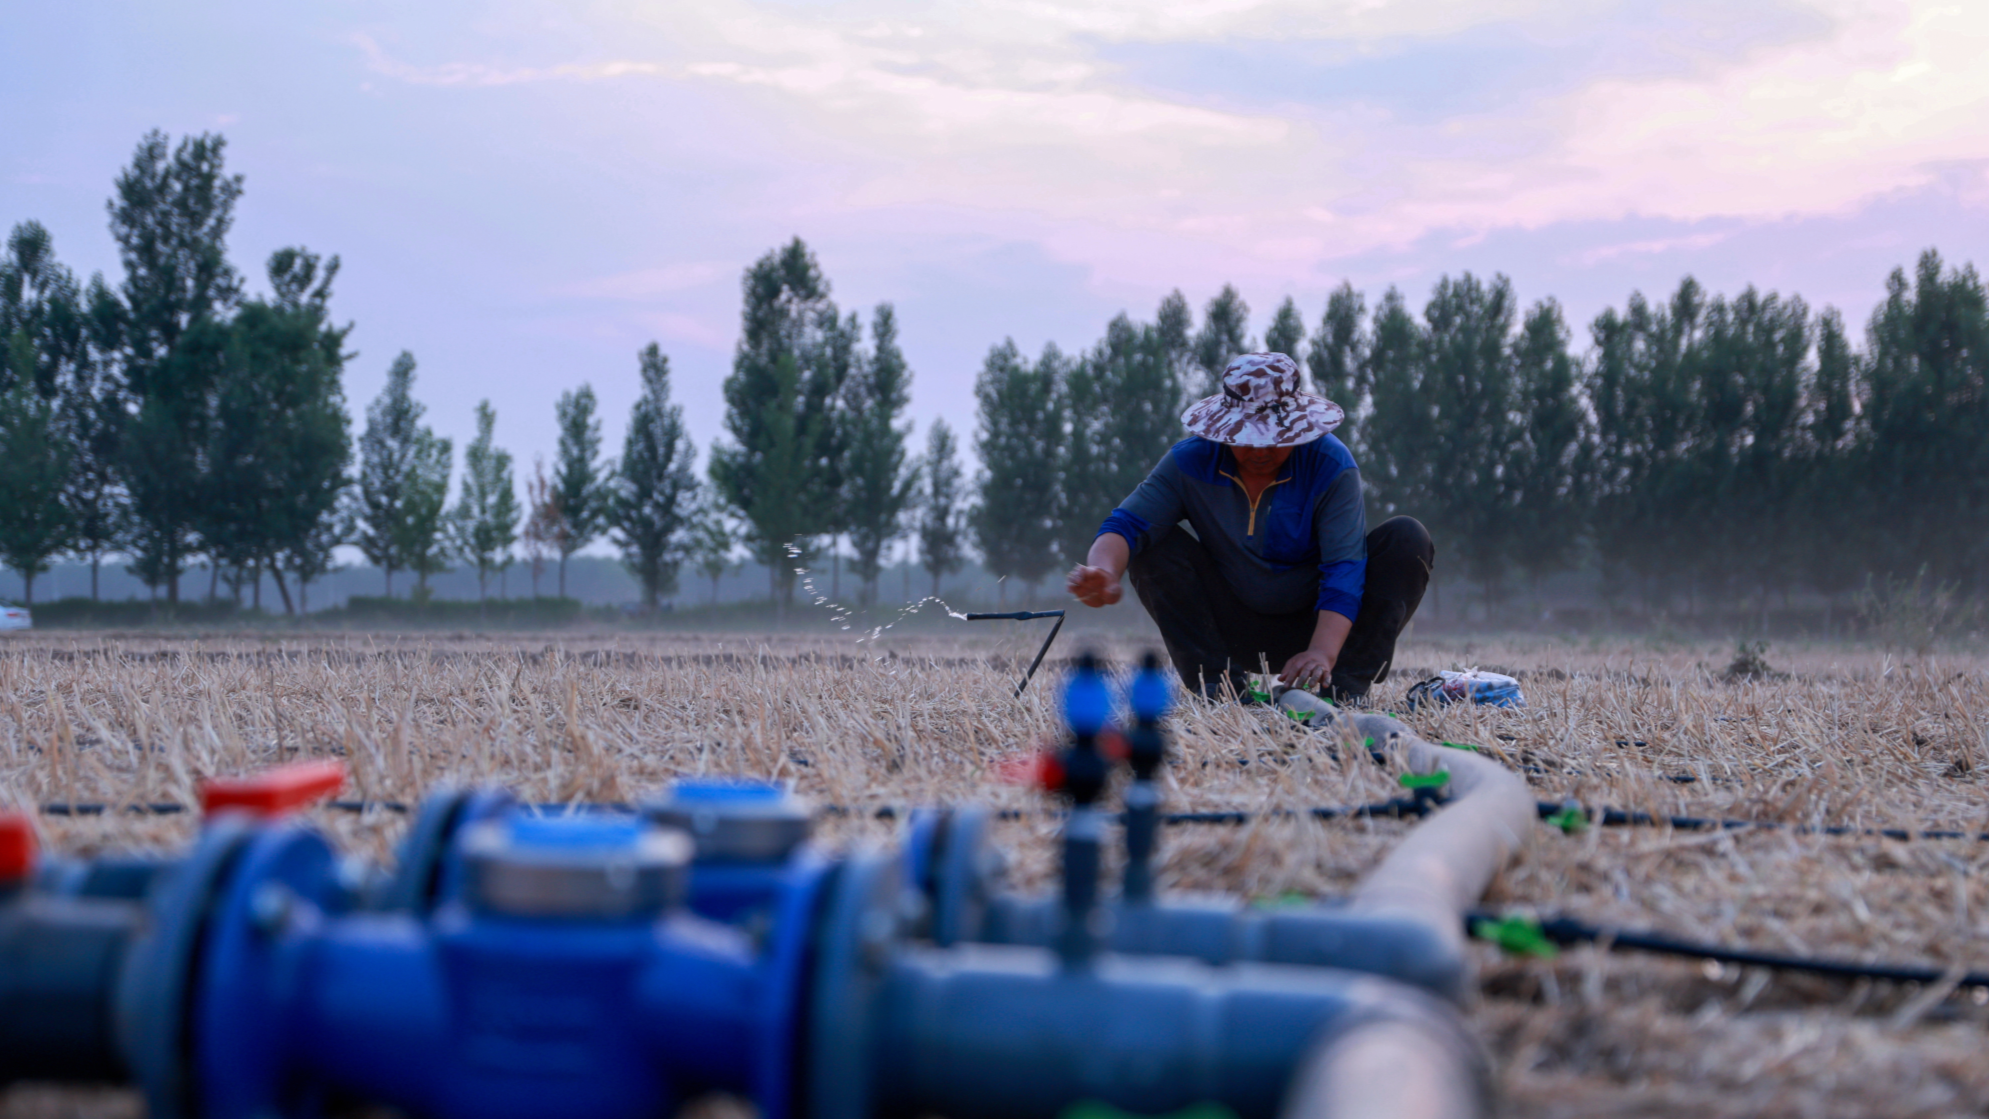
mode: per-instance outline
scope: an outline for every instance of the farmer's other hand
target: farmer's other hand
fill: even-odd
[[[1292,687],[1313,687],[1325,682],[1330,678],[1336,658],[1325,653],[1314,650],[1306,650],[1294,656],[1287,661],[1279,678],[1282,683]]]
[[[1120,601],[1122,594],[1120,578],[1106,568],[1077,565],[1067,577],[1067,590],[1079,601],[1088,606],[1099,607],[1115,604]]]

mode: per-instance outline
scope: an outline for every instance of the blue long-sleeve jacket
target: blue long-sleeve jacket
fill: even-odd
[[[1195,436],[1177,443],[1139,486],[1105,521],[1099,534],[1117,533],[1126,539],[1134,555],[1185,519],[1242,601],[1253,610],[1272,615],[1314,609],[1356,618],[1364,584],[1366,524],[1358,469],[1344,443],[1329,435],[1298,447],[1253,508],[1238,478],[1238,468],[1227,447]]]

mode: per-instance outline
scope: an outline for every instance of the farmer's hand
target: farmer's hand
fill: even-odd
[[[1107,568],[1079,565],[1072,570],[1067,579],[1067,589],[1074,597],[1085,605],[1093,607],[1102,607],[1118,603],[1122,596],[1121,578]]]
[[[1329,681],[1335,662],[1335,657],[1322,651],[1309,649],[1294,656],[1287,661],[1279,678],[1282,683],[1292,687],[1312,687]]]

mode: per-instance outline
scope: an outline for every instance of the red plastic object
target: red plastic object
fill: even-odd
[[[1063,768],[1060,756],[1052,749],[1043,749],[1007,755],[996,762],[994,768],[998,780],[1005,784],[1034,786],[1050,791],[1061,789],[1063,782]]]
[[[1130,744],[1121,732],[1113,727],[1108,727],[1099,734],[1097,741],[1098,748],[1105,758],[1114,763],[1124,762],[1130,755]]]
[[[333,794],[344,786],[347,775],[344,763],[333,760],[292,763],[245,777],[208,779],[201,788],[203,814],[210,816],[224,809],[244,811],[265,818],[281,815]]]
[[[32,873],[37,853],[37,840],[32,821],[26,815],[15,813],[0,814],[0,885],[22,881]]]

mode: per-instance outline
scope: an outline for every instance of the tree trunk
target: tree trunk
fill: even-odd
[[[272,565],[270,571],[284,606],[285,614],[291,617],[295,617],[297,612],[291,598],[287,585],[280,568]]]
[[[558,594],[562,599],[567,596],[566,582],[566,571],[567,553],[562,552],[559,558],[557,583],[558,581]]]
[[[100,564],[100,553],[91,553],[91,597],[93,602],[99,601],[98,577]]]
[[[940,575],[937,569],[933,569],[931,573],[932,575],[932,598],[938,598],[940,593]]]
[[[252,607],[258,611],[261,609],[260,596],[264,573],[259,562],[250,570],[253,579],[252,590]]]
[[[33,591],[34,573],[31,567],[23,571],[23,582],[24,586],[23,597],[23,605],[30,608],[33,604]]]
[[[832,535],[830,543],[830,554],[832,570],[832,581],[831,600],[840,600],[840,556],[838,548],[838,538]]]
[[[392,587],[392,576],[394,572],[394,568],[392,563],[383,564],[383,570],[385,578],[385,596],[390,599],[393,597]]]
[[[720,575],[714,573],[711,577],[712,588],[711,593],[711,605],[714,609],[718,604]]]
[[[207,597],[210,602],[214,601],[218,595],[219,566],[218,562],[210,563],[210,586]],[[239,595],[237,595],[237,603],[239,606]]]

